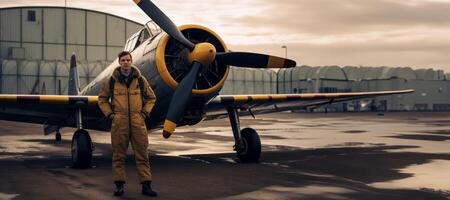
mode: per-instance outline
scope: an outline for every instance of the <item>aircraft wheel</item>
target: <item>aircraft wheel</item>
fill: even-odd
[[[72,140],[72,146],[71,150],[72,154],[72,163],[74,168],[87,168],[91,166],[92,156],[92,142],[88,132],[87,131],[83,129],[78,129],[74,134]]]
[[[254,129],[250,128],[246,128],[241,130],[241,134],[243,142],[243,148],[239,149],[237,152],[237,156],[240,160],[241,162],[245,162],[247,163],[252,162],[256,162],[259,160],[261,153],[261,145],[260,138],[258,134]]]

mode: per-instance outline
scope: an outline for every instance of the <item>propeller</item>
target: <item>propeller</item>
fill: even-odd
[[[163,134],[164,138],[169,138],[174,131],[178,122],[182,117],[184,110],[189,99],[191,95],[191,91],[193,87],[199,72],[202,64],[196,61],[194,61],[191,69],[184,79],[180,83],[176,89],[171,100],[169,109],[164,124],[163,130]]]
[[[262,54],[253,53],[245,52],[218,52],[217,55],[217,61],[224,64],[229,65],[240,67],[259,68],[288,68],[296,66],[296,62],[292,60],[279,57]]]
[[[183,35],[179,30],[175,24],[163,13],[157,6],[150,1],[148,0],[132,0],[157,24],[157,25],[169,35],[176,40],[192,51],[194,49],[195,45],[195,44],[190,41],[186,38]]]
[[[149,0],[133,0],[155,23],[171,37],[190,50],[190,52],[187,57],[191,64],[191,68],[189,72],[178,85],[172,97],[163,127],[163,136],[168,139],[174,131],[177,125],[182,118],[187,104],[190,99],[192,90],[198,75],[202,67],[207,68],[216,58],[218,62],[227,65],[231,65],[240,67],[263,68],[274,68],[295,67],[295,61],[274,56],[245,52],[223,52],[217,53],[215,47],[210,43],[206,42],[194,44],[186,38],[172,21],[154,4]]]

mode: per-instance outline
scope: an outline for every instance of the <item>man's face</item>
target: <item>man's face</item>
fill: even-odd
[[[122,56],[119,60],[120,65],[123,71],[124,70],[126,71],[131,69],[132,59],[130,55],[124,55],[126,56]]]

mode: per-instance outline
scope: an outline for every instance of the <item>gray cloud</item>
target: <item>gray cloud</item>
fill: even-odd
[[[436,0],[283,0],[242,0],[238,1],[220,0],[215,1],[201,0],[173,0],[169,1],[158,0],[154,1],[176,24],[193,23],[205,25],[211,28],[221,35],[233,50],[243,50],[274,54],[280,56],[284,55],[281,45],[287,45],[289,49],[289,55],[302,63],[312,65],[358,65],[419,66],[430,67],[437,66],[441,68],[448,67],[450,72],[450,58],[447,54],[450,50],[450,43],[447,38],[450,33],[450,1]],[[86,0],[68,0],[70,6],[92,9],[114,14],[142,22],[148,21],[148,17],[130,0],[100,0],[91,2]],[[1,0],[0,7],[16,5],[55,5],[62,6],[65,1],[33,0]]]
[[[438,2],[428,2],[421,5],[413,6],[403,4],[389,1],[373,0],[342,0],[338,1],[320,0],[282,0],[275,3],[270,0],[257,0],[271,5],[271,9],[266,11],[265,15],[237,17],[229,20],[230,25],[240,26],[263,27],[267,27],[281,31],[298,32],[320,34],[339,34],[353,32],[359,32],[400,28],[415,26],[425,26],[430,27],[450,25],[450,3]]]

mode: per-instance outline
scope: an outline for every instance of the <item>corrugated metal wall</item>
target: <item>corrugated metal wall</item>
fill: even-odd
[[[80,9],[70,8],[66,9],[53,7],[19,7],[17,8],[0,8],[0,15],[1,32],[0,43],[0,59],[19,59],[8,54],[10,47],[22,48],[25,53],[24,59],[31,60],[69,60],[73,52],[76,53],[78,59],[88,61],[113,61],[116,57],[118,52],[122,50],[127,38],[142,28],[142,25],[119,17],[99,12]],[[28,20],[29,12],[33,12],[35,16],[35,20]]]
[[[16,60],[2,60],[0,77],[1,83],[1,88],[0,93],[7,94],[67,94],[68,80],[69,69],[70,63],[67,61],[38,61]],[[99,61],[95,62],[81,62],[77,63],[80,80],[80,85],[82,88],[95,78],[108,64],[107,62],[102,62]]]

